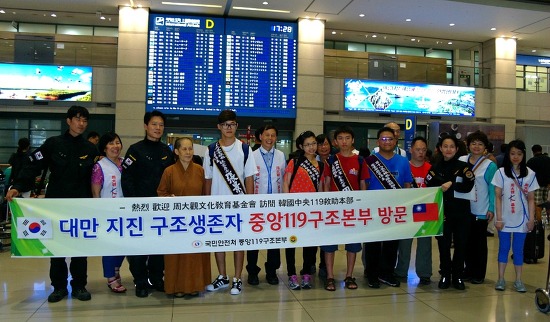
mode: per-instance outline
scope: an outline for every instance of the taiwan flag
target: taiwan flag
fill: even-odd
[[[52,233],[53,229],[52,224],[50,219],[37,218],[19,217],[17,220],[17,233],[18,239],[51,239],[53,234]]]
[[[439,215],[438,203],[425,203],[423,204],[415,204],[413,207],[413,222],[438,221]]]

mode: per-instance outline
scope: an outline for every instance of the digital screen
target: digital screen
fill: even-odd
[[[408,114],[420,114],[444,116],[466,116],[473,117],[475,113],[475,87],[465,87],[395,82],[345,79],[344,92],[344,111],[351,111]]]
[[[92,67],[76,66],[62,66],[40,65],[18,64],[10,64],[0,63],[0,99],[31,100],[68,101],[91,101],[92,95]]]
[[[149,25],[146,111],[159,110],[167,114],[216,115],[223,109],[233,109],[241,116],[294,118],[296,114],[297,38],[297,24],[293,23],[242,19],[230,19],[159,14],[151,14]]]

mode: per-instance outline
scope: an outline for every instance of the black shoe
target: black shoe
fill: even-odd
[[[73,289],[72,293],[71,291],[71,296],[81,301],[86,301],[91,300],[91,295],[85,288],[82,288],[78,289]]]
[[[380,281],[379,283],[378,279],[372,279],[368,278],[368,285],[370,288],[374,288],[376,289],[380,288]]]
[[[54,289],[54,290],[48,297],[48,302],[53,303],[59,302],[60,301],[68,295],[68,291],[65,289]]]
[[[438,288],[441,289],[448,289],[450,286],[451,281],[449,277],[441,277],[441,278],[438,284]]]
[[[384,277],[379,277],[378,280],[382,283],[383,283],[392,287],[399,287],[401,282],[394,277],[392,276],[382,276]]]
[[[266,279],[268,284],[273,285],[277,285],[279,284],[279,280],[276,274],[274,275],[266,275]]]
[[[453,281],[453,287],[458,290],[465,290],[465,285],[463,280],[459,278]]]
[[[148,283],[148,284],[147,288],[156,290],[157,291],[161,292],[165,292],[164,283],[165,282],[162,281],[158,282]]]
[[[431,281],[429,277],[421,277],[419,283],[419,284],[424,285],[430,285],[431,283]]]
[[[249,274],[248,277],[247,281],[249,285],[259,285],[259,278],[257,274]]]
[[[469,281],[473,284],[482,284],[484,283],[484,279],[482,278],[473,278]]]
[[[148,289],[145,287],[140,287],[136,286],[135,293],[137,297],[143,298],[147,297],[149,293],[148,294]]]

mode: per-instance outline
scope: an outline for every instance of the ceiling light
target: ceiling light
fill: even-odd
[[[336,33],[336,31],[332,31],[332,34],[335,35]]]
[[[237,10],[256,11],[265,12],[284,13],[290,13],[290,11],[284,10],[266,9],[261,8],[243,7],[232,7],[232,9]],[[219,7],[221,7],[220,5]]]
[[[184,3],[174,2],[162,1],[164,2],[160,2],[164,5],[171,5],[182,6],[199,7],[218,8],[222,8],[222,6],[220,5],[214,5],[202,4],[188,3]]]
[[[449,40],[448,45],[452,45],[453,43],[454,42],[450,41]]]
[[[534,48],[531,52],[535,53],[537,50],[535,49]]]
[[[53,14],[52,12],[51,17],[57,17],[57,16],[54,12]]]
[[[409,18],[408,18],[404,21],[409,22],[412,20]]]
[[[270,4],[266,1],[265,1],[261,4],[266,5]]]
[[[411,42],[412,40],[413,42],[417,40],[415,38],[411,38]]]
[[[451,27],[456,25],[454,23],[450,23],[449,26],[451,26]]]
[[[372,35],[372,38],[377,38],[377,35]]]
[[[360,17],[365,17],[365,14],[359,14]]]
[[[0,9],[0,13],[3,14],[5,13],[5,11]]]
[[[103,16],[100,17],[101,20],[105,20],[106,18]]]
[[[497,28],[493,27],[489,30],[494,31],[496,31],[496,29]]]

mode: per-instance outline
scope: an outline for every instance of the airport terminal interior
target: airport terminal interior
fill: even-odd
[[[376,134],[383,124],[393,121],[401,125],[400,147],[404,148],[406,110],[391,112],[391,102],[406,101],[401,93],[370,93],[374,85],[359,85],[360,81],[373,80],[415,84],[411,88],[427,85],[455,86],[451,92],[466,89],[459,99],[445,101],[452,108],[430,115],[430,101],[416,99],[416,135],[428,136],[431,149],[442,130],[461,138],[478,129],[484,129],[495,146],[495,154],[500,153],[500,144],[520,137],[528,147],[539,143],[547,154],[550,150],[550,5],[549,0],[411,0],[200,0],[178,1],[144,0],[44,0],[38,1],[6,0],[0,1],[0,67],[32,65],[31,76],[48,74],[46,65],[55,73],[70,65],[63,76],[48,79],[59,84],[75,75],[88,74],[89,88],[68,94],[81,101],[64,101],[25,87],[12,89],[12,76],[1,78],[10,89],[0,88],[0,169],[6,169],[8,157],[17,149],[18,138],[29,137],[32,148],[37,148],[48,138],[66,131],[65,112],[70,105],[81,104],[91,111],[88,130],[103,133],[116,129],[126,148],[143,138],[143,114],[146,109],[162,108],[152,103],[155,99],[169,101],[174,93],[163,94],[154,82],[171,79],[173,71],[154,73],[152,67],[174,67],[157,61],[167,41],[162,35],[164,21],[183,23],[172,15],[191,16],[190,25],[202,19],[218,34],[218,26],[237,22],[235,30],[246,30],[247,25],[268,27],[274,38],[294,40],[293,50],[271,59],[278,62],[273,72],[292,76],[270,84],[275,87],[294,81],[293,99],[276,97],[269,109],[242,109],[252,113],[239,119],[238,139],[250,140],[255,128],[273,121],[280,129],[277,147],[288,156],[298,133],[309,129],[319,135],[346,123],[355,130],[357,147],[376,145]],[[439,289],[439,257],[436,239],[432,237],[433,271],[430,285],[421,285],[412,256],[408,275],[397,288],[383,285],[379,289],[369,288],[360,259],[353,268],[359,289],[345,289],[346,253],[342,245],[336,253],[335,268],[336,292],[325,291],[324,282],[315,272],[312,290],[290,290],[284,256],[277,272],[280,284],[268,285],[262,269],[259,286],[247,285],[247,269],[243,270],[243,293],[231,296],[229,289],[176,298],[154,290],[145,298],[137,298],[126,260],[121,270],[122,283],[129,289],[121,295],[110,291],[103,276],[101,257],[88,257],[88,290],[92,295],[91,301],[81,301],[68,297],[54,304],[46,300],[53,289],[48,275],[50,262],[48,258],[13,258],[6,231],[0,231],[3,246],[0,252],[0,321],[236,321],[240,322],[303,321],[549,321],[550,315],[540,312],[535,304],[535,290],[548,287],[550,241],[545,240],[546,253],[537,263],[523,265],[524,294],[513,289],[514,274],[511,259],[506,272],[507,289],[496,291],[498,237],[488,237],[489,257],[484,284],[466,283],[466,290]],[[171,106],[164,111],[168,116],[163,140],[170,144],[179,136],[188,136],[203,147],[219,139],[211,100],[230,103],[231,94],[224,95],[199,81],[187,94],[200,92],[187,114],[180,106]],[[369,110],[346,106],[369,96],[374,109]],[[234,88],[220,76],[218,86],[228,92]],[[187,70],[206,78],[207,67]],[[233,275],[233,256],[226,256],[229,276]],[[347,89],[360,86],[362,91],[345,98]],[[219,60],[220,74],[226,76],[225,56]],[[258,264],[263,267],[267,251],[261,249]],[[217,271],[213,253],[211,259],[213,279]],[[161,27],[148,29],[154,17]],[[257,83],[251,82],[239,89],[244,92]],[[241,61],[243,69],[248,69],[250,61]],[[302,259],[302,250],[297,248],[296,259]],[[278,109],[283,104],[291,104],[291,109]]]

